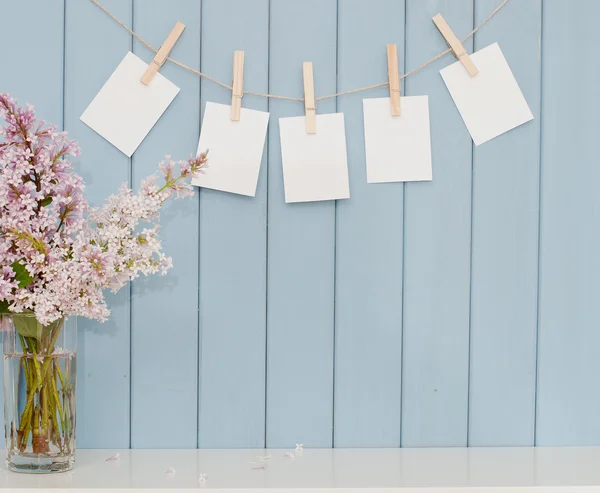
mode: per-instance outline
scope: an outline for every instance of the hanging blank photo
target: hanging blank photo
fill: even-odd
[[[121,62],[81,116],[82,121],[129,157],[131,156],[179,92],[179,88],[158,72],[149,85],[144,85],[140,80],[149,65],[129,51]]]
[[[452,97],[475,144],[480,145],[534,118],[530,109],[498,44],[495,43],[472,54],[471,59],[480,72],[471,78],[460,61],[441,69],[440,73]]]
[[[316,116],[316,134],[310,134],[306,132],[305,116],[283,118],[279,118],[285,197],[285,203],[320,201],[350,198],[346,148],[344,117],[343,113],[335,113]]]
[[[203,187],[248,196],[255,196],[266,135],[269,117],[269,113],[261,111],[242,108],[239,121],[231,121],[231,106],[211,102],[207,102],[203,119],[198,148],[198,153],[209,150],[209,157],[210,167],[205,174],[193,179],[192,184]]]
[[[428,96],[400,97],[400,104],[401,112],[400,116],[392,116],[390,108],[390,98],[363,99],[366,162],[367,182],[372,183],[419,181],[432,180],[432,172]]]

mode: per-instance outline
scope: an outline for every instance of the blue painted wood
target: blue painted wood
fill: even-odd
[[[510,446],[533,445],[534,438],[537,297],[540,122],[539,118],[541,61],[539,40],[541,35],[541,1],[509,2],[501,15],[475,35],[475,49],[482,49],[497,40],[535,116],[534,121],[475,149],[473,171],[472,267],[469,444],[477,446],[496,445]],[[476,23],[481,22],[497,5],[496,0],[477,0],[475,5]]]
[[[62,128],[63,122],[63,41],[64,19],[64,0],[31,0],[27,2],[16,2],[11,5],[6,18],[8,20],[0,31],[0,40],[4,46],[16,48],[14,44],[18,42],[19,49],[5,49],[2,58],[2,71],[0,75],[0,92],[8,92],[12,97],[17,98],[20,105],[33,104],[38,117]],[[27,19],[27,31],[24,30],[24,19]],[[34,64],[30,55],[36,53]],[[40,73],[44,73],[44,80],[40,81]],[[30,16],[32,9],[36,12],[35,16]]]
[[[389,97],[387,87],[378,90],[338,98],[338,110],[345,114],[351,193],[351,199],[337,203],[336,268],[334,446],[339,447],[358,447],[362,446],[395,447],[400,446],[402,292],[403,183],[367,184],[365,159],[362,102],[364,97]],[[386,43],[398,44],[400,68],[404,61],[404,1],[380,0],[369,2],[350,0],[339,3],[338,24],[338,90],[342,91],[387,80]],[[363,26],[377,26],[376,30],[366,30]]]
[[[308,447],[330,447],[332,443],[333,404],[334,263],[335,259],[335,203],[331,201],[300,204],[285,204],[284,200],[278,122],[278,117],[304,114],[302,103],[273,100],[270,105],[268,196],[268,279],[267,302],[267,403],[266,446],[271,447],[289,447],[299,441]],[[271,0],[270,33],[269,90],[273,93],[303,97],[302,62],[313,61],[316,96],[336,93],[336,29],[337,15],[336,0]],[[317,113],[335,113],[335,99],[318,103]]]
[[[456,60],[450,54],[406,80],[406,95],[428,95],[431,112],[431,126],[433,181],[405,184],[404,260],[404,294],[402,436],[402,446],[459,446],[467,443],[470,257],[471,139],[439,74],[440,69]],[[407,4],[406,41],[406,68],[410,70],[444,50],[446,45],[431,19],[438,12],[442,14],[457,35],[461,38],[472,29],[472,0],[458,0],[450,3],[444,0],[429,1],[409,0]],[[464,44],[471,51],[471,42]]]
[[[252,198],[205,189],[200,191],[200,314],[202,339],[201,358],[199,446],[204,448],[265,447],[266,289],[267,229],[267,153],[265,148],[256,196]],[[223,81],[231,80],[234,49],[245,50],[244,86],[246,90],[268,92],[269,0],[250,2],[243,0],[208,0],[203,3],[202,20],[202,70]],[[231,105],[231,92],[205,80],[202,85],[202,106],[209,100]],[[268,111],[268,100],[244,95],[242,107]]]
[[[109,299],[113,314],[107,324],[79,321],[78,445],[82,447],[262,447],[288,447],[299,441],[307,446],[331,446],[334,420],[336,446],[482,445],[531,445],[534,433],[538,445],[600,444],[599,348],[596,274],[600,271],[596,209],[598,103],[596,96],[600,73],[593,61],[598,35],[594,23],[600,8],[593,0],[545,0],[543,6],[541,118],[476,149],[472,168],[471,141],[437,71],[454,60],[450,55],[405,81],[407,95],[430,95],[434,179],[431,183],[371,185],[365,184],[361,99],[386,94],[385,90],[338,98],[346,120],[352,198],[338,203],[284,205],[277,118],[303,114],[302,103],[272,101],[268,167],[263,165],[255,200],[211,191],[169,208],[164,217],[165,246],[176,266],[169,276],[135,283],[132,313],[127,289]],[[317,96],[385,80],[385,43],[403,43],[403,1],[307,0],[214,1],[200,1],[102,0],[112,12],[158,47],[177,18],[188,25],[174,52],[175,58],[228,82],[233,49],[246,49],[246,89],[302,96],[301,61],[314,62]],[[80,115],[131,46],[130,36],[87,0],[26,0],[2,5],[7,19],[27,19],[28,35],[22,36],[22,22],[6,22],[0,34],[6,45],[19,39],[19,49],[4,50],[0,88],[36,105],[41,117],[65,126],[84,150],[76,165],[86,181],[88,198],[96,206],[131,177],[131,161],[78,120]],[[535,114],[539,114],[541,0],[511,2],[475,38],[477,48],[498,40]],[[134,157],[133,183],[153,171],[164,153],[183,158],[196,151],[200,116],[200,85],[197,77],[169,64],[161,70],[183,90]],[[439,10],[460,37],[497,5],[496,0],[406,0],[406,68],[410,70],[446,47],[430,19]],[[204,82],[201,100],[229,102],[229,92]],[[538,192],[541,196],[539,318],[537,295]],[[269,102],[245,96],[243,106],[266,109]],[[534,377],[536,321],[539,325],[537,395]],[[319,113],[336,111],[335,100],[318,103]],[[537,188],[541,123],[541,190]],[[136,52],[150,61],[148,50],[136,45]],[[532,417],[537,396],[537,420]]]
[[[131,444],[133,448],[196,448],[197,438],[198,302],[198,197],[190,198],[167,204],[162,214],[161,238],[166,253],[173,258],[173,267],[166,276],[155,276],[134,280],[132,292],[132,333]],[[197,77],[171,64],[166,64],[160,72],[179,87],[181,91],[133,156],[133,182],[136,187],[143,178],[157,171],[159,161],[168,153],[175,159],[186,159],[196,151],[199,132],[199,97],[200,83]],[[190,66],[198,66],[200,55],[200,4],[194,0],[167,2],[160,0],[134,0],[134,25],[137,32],[154,46],[160,46],[177,21],[182,22],[188,26],[172,52],[173,57]],[[149,63],[154,55],[136,42],[133,51]]]
[[[79,170],[86,183],[86,195],[92,205],[98,206],[123,183],[129,181],[130,163],[128,158],[79,120],[84,110],[131,47],[130,35],[104,15],[90,2],[67,0],[66,5],[64,114],[66,131],[81,144],[82,154],[78,161]],[[86,448],[128,447],[130,443],[130,318],[129,291],[125,288],[116,295],[109,295],[108,299],[112,314],[109,320],[103,324],[84,319],[78,321],[78,345],[77,434],[78,446]],[[103,4],[125,22],[131,25],[131,1],[109,0]]]
[[[4,49],[0,79],[0,93],[8,93],[22,105],[29,103],[34,105],[38,117],[62,128],[63,122],[63,48],[64,0],[34,0],[28,4],[23,1],[11,6],[7,19],[19,20],[27,19],[28,30],[25,36],[23,29],[23,22],[5,22],[0,32],[0,43],[4,46],[14,46],[15,40],[19,40],[19,49]],[[0,422],[3,427],[4,405],[4,393],[0,391]],[[30,59],[23,54],[36,53],[36,62],[32,64]],[[40,15],[30,19],[29,13],[33,7]],[[40,83],[38,73],[45,73],[44,83]],[[0,365],[0,383],[3,378],[3,369]],[[0,348],[2,343],[2,335],[0,331]],[[4,435],[0,441],[4,444]]]
[[[600,202],[597,185],[600,178],[599,155],[600,102],[597,89],[600,82],[600,66],[594,62],[600,37],[595,21],[600,14],[600,3],[581,0],[567,3],[550,0],[544,2],[543,16],[542,61],[544,80],[542,95],[542,142],[540,283],[537,424],[536,444],[543,445],[600,445],[600,394],[599,390],[600,360],[600,333],[598,329],[600,288],[597,280],[600,273],[598,214]]]

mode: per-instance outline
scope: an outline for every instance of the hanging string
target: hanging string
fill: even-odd
[[[89,0],[93,3],[122,27],[137,40],[154,53],[158,51],[132,30],[96,0]],[[224,83],[200,71],[186,65],[168,56],[166,60],[177,66],[193,73],[231,91],[233,86]],[[388,86],[388,81],[382,83],[358,88],[315,98],[319,101],[364,91]],[[503,0],[493,11],[462,40],[464,42],[468,40],[505,6],[509,0]],[[449,48],[408,72],[400,76],[401,80],[421,70],[451,52]],[[285,96],[248,91],[244,91],[243,94],[261,97],[292,101],[304,101],[303,98]]]

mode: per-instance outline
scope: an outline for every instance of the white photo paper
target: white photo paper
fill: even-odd
[[[82,121],[129,157],[132,155],[179,92],[179,88],[158,72],[148,86],[144,85],[140,80],[148,65],[130,51],[121,62],[81,116]]]
[[[193,179],[192,184],[198,186],[248,196],[255,196],[266,136],[269,117],[269,113],[260,111],[242,108],[239,121],[231,121],[231,106],[211,102],[207,102],[205,109],[199,141],[198,153],[209,150],[209,167],[206,173]]]
[[[365,143],[367,183],[376,183],[418,181],[432,180],[432,168],[429,113],[428,96],[423,96],[401,97],[400,103],[401,115],[392,117],[390,106],[390,98],[363,99]]]
[[[495,43],[472,54],[471,58],[480,72],[471,78],[459,61],[439,71],[452,97],[475,144],[480,145],[534,118],[532,113],[498,44]]]
[[[283,118],[279,118],[285,197],[286,203],[319,201],[349,198],[349,181],[346,148],[344,117],[343,113],[316,115],[316,134],[306,134],[305,116]]]

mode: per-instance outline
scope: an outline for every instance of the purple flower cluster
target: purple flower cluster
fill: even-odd
[[[0,129],[0,303],[2,309],[14,312],[33,311],[41,323],[46,324],[65,316],[82,316],[104,321],[109,314],[103,295],[104,288],[118,289],[141,274],[165,273],[171,265],[171,259],[164,254],[158,237],[160,208],[169,199],[193,195],[193,189],[186,179],[203,172],[207,165],[206,153],[185,161],[175,162],[168,157],[159,165],[165,184],[157,185],[158,176],[145,178],[137,195],[124,184],[117,194],[110,196],[102,208],[89,210],[81,177],[74,173],[67,157],[79,155],[78,145],[55,128],[37,120],[32,105],[22,109],[8,94],[0,94],[0,116],[7,124]],[[179,175],[175,174],[175,165],[179,165]]]

